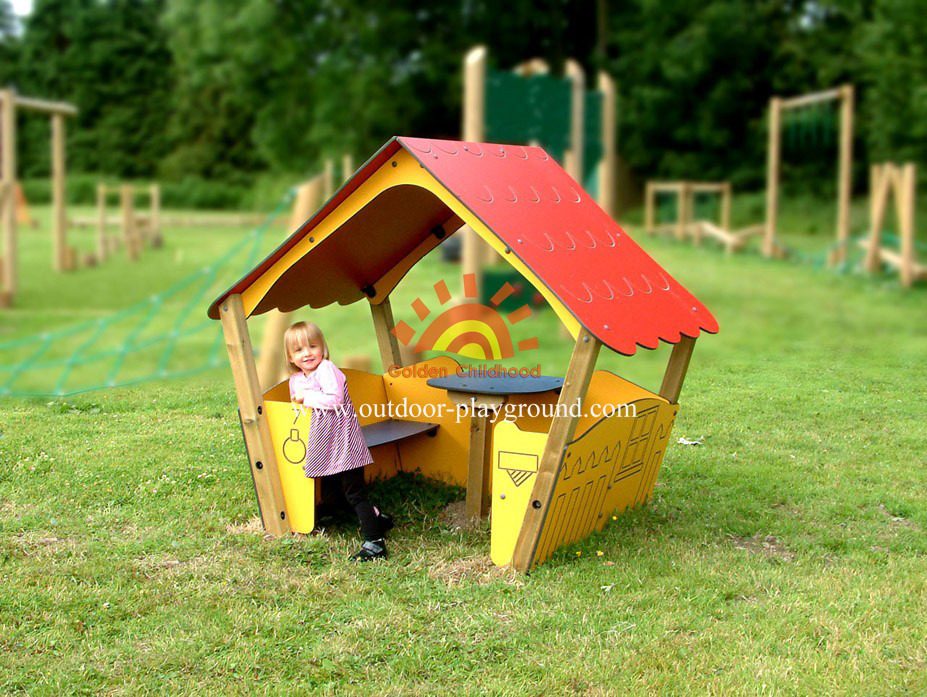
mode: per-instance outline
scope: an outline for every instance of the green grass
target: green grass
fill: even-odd
[[[8,398],[0,402],[0,575],[0,694],[462,694],[539,695],[582,694],[923,694],[927,689],[927,408],[925,289],[901,292],[895,279],[834,274],[748,255],[726,258],[717,251],[647,239],[648,250],[716,314],[722,332],[698,340],[673,436],[704,437],[704,446],[670,447],[652,504],[619,517],[603,531],[558,553],[527,577],[488,564],[488,528],[464,532],[445,521],[441,509],[460,493],[404,479],[381,484],[374,493],[397,517],[388,562],[359,566],[346,561],[359,539],[350,524],[300,539],[266,540],[253,527],[256,508],[227,367],[194,377],[60,399]],[[61,276],[51,273],[42,236],[23,236],[24,285],[19,307],[0,316],[1,335],[18,336],[129,306],[219,256],[241,231],[194,230],[168,234],[168,248],[145,254],[140,263]],[[374,351],[368,313],[359,305],[314,312],[337,355]],[[522,323],[542,339],[535,360],[549,373],[563,373],[570,350],[549,313]],[[430,257],[411,274],[392,304],[397,318],[409,319],[408,303],[438,279],[459,277],[459,270]],[[665,349],[626,359],[604,351],[599,365],[655,388],[668,353]]]

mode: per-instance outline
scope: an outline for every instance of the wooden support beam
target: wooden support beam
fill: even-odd
[[[402,359],[397,338],[391,331],[394,327],[394,322],[389,298],[378,304],[371,303],[370,305],[376,336],[381,358],[383,372],[388,371],[391,366],[402,366]]]
[[[265,531],[275,536],[286,535],[291,531],[286,513],[286,507],[271,438],[270,430],[263,404],[263,399],[254,362],[253,350],[240,294],[234,294],[225,299],[220,308],[220,315],[238,400],[242,429],[247,449],[259,507]]]
[[[53,209],[52,217],[53,237],[53,257],[52,264],[54,269],[58,272],[72,270],[67,243],[67,229],[65,187],[65,115],[61,112],[54,112],[51,118],[52,199]]]
[[[6,203],[0,212],[3,235],[2,279],[2,291],[0,291],[0,306],[8,306],[12,304],[18,285],[18,255],[16,210],[14,192],[16,181],[16,111],[15,92],[11,89],[0,91],[0,107],[3,111],[0,115],[0,167],[0,180],[7,189]]]
[[[539,540],[551,503],[562,465],[567,444],[574,438],[578,420],[576,416],[557,417],[553,419],[530,498],[513,553],[512,564],[517,571],[528,572],[533,565]],[[562,404],[567,410],[584,397],[589,386],[601,343],[583,327],[579,332],[558,402],[558,411]]]
[[[645,187],[645,232],[651,236],[656,233],[655,226],[655,202],[656,192],[653,182],[647,181]]]
[[[723,183],[720,218],[720,227],[726,230],[731,230],[730,218],[732,195],[732,189],[730,181]]]
[[[275,309],[269,312],[264,331],[257,370],[260,384],[265,390],[283,379],[286,369],[286,358],[283,343],[283,337],[291,317],[291,313],[283,313]],[[287,228],[295,232],[323,202],[324,177],[318,176],[300,185],[297,189]]]
[[[659,394],[672,404],[676,404],[684,382],[689,363],[694,347],[696,339],[686,336],[682,336],[679,342],[674,345],[664,376]]]
[[[585,91],[585,74],[579,63],[573,59],[567,59],[565,66],[565,76],[571,83],[570,133],[569,146],[564,155],[564,168],[571,177],[582,187],[583,181],[584,121]]]
[[[97,254],[98,258],[101,263],[107,258],[109,250],[109,246],[107,238],[106,186],[104,183],[98,183],[97,188],[97,217],[96,221],[97,229]]]
[[[846,261],[850,232],[850,202],[852,190],[853,132],[854,128],[854,89],[852,85],[845,85],[839,89],[841,104],[840,133],[838,171],[837,245],[834,251],[833,259],[834,263],[842,263]]]
[[[768,130],[768,151],[766,203],[766,225],[762,248],[763,255],[767,257],[775,257],[777,246],[778,195],[781,155],[781,126],[782,100],[778,97],[773,97],[770,101]]]
[[[140,245],[134,210],[134,188],[130,185],[122,185],[121,190],[122,226],[122,233],[127,252],[128,258],[133,261],[138,260],[140,253]]]
[[[781,109],[794,109],[818,103],[840,99],[844,97],[844,91],[845,87],[840,87],[786,99],[779,99]]]
[[[917,276],[915,257],[915,219],[916,197],[916,169],[914,163],[906,163],[901,170],[897,206],[900,231],[900,253],[901,257],[900,280],[903,287],[908,288],[912,286]]]
[[[76,116],[78,112],[77,108],[73,105],[68,103],[32,98],[15,95],[15,104],[17,108],[21,108],[26,110],[42,112],[52,115],[69,116]]]
[[[602,138],[603,154],[598,166],[597,178],[598,182],[598,202],[601,208],[614,219],[617,213],[615,205],[617,158],[617,91],[614,81],[609,74],[604,71],[598,71],[598,90],[602,95]]]
[[[152,242],[156,246],[162,245],[161,224],[161,192],[159,183],[152,183],[149,188],[149,232]]]
[[[677,218],[675,231],[674,235],[676,240],[681,241],[685,239],[687,227],[691,218],[691,197],[689,194],[687,183],[681,181],[677,186]]]

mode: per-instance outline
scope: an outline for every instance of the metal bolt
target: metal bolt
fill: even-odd
[[[505,493],[501,493],[500,495],[500,499],[504,500],[506,497]]]

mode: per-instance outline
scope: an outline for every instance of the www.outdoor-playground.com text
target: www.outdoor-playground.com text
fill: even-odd
[[[522,417],[579,417],[583,415],[580,399],[572,404],[509,403],[496,405],[482,405],[473,400],[467,403],[455,404],[439,403],[411,404],[404,398],[401,403],[372,404],[362,404],[355,415],[363,418],[394,419],[442,418],[446,416],[454,416],[457,423],[469,415],[488,417],[494,422],[501,418],[506,421],[513,422]],[[636,418],[636,404],[592,404],[587,415],[592,418],[626,417]],[[297,416],[307,413],[312,408],[293,402],[292,407]],[[352,410],[344,404],[333,409],[343,416],[351,415]]]

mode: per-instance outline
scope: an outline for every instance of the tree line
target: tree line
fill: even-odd
[[[799,94],[849,82],[857,86],[857,180],[865,185],[865,160],[924,160],[927,152],[927,27],[919,0],[701,0],[629,0],[512,0],[503,7],[489,0],[448,0],[444,2],[343,0],[36,0],[32,14],[19,27],[7,0],[0,0],[0,81],[26,95],[75,103],[80,113],[68,128],[68,171],[173,181],[196,178],[242,185],[260,173],[307,173],[324,157],[350,153],[363,160],[393,134],[459,138],[463,54],[475,44],[487,45],[493,66],[503,70],[534,56],[544,57],[558,72],[567,58],[576,58],[590,75],[604,68],[619,86],[619,152],[624,163],[640,178],[732,179],[737,187],[760,188],[765,174],[766,109],[770,96]],[[46,120],[23,116],[20,123],[20,176],[40,176],[49,170]],[[806,154],[802,177],[833,177],[833,154]]]

